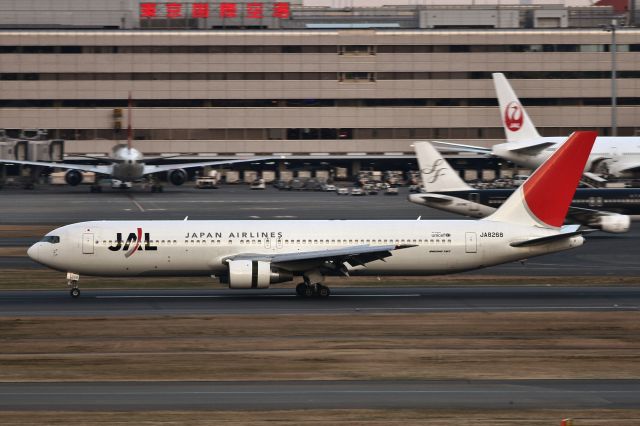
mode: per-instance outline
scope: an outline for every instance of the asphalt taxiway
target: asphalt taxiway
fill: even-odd
[[[293,381],[271,382],[140,382],[0,383],[0,410],[186,410],[191,409],[260,410],[307,409],[339,409],[354,408],[367,409],[430,408],[485,409],[586,408],[640,408],[640,380],[487,380],[483,381]]]
[[[250,314],[347,314],[392,312],[398,313],[477,312],[525,312],[582,311],[587,312],[640,311],[640,287],[559,287],[531,286],[521,287],[504,286],[500,287],[447,287],[425,288],[418,287],[390,288],[335,288],[328,299],[306,299],[295,296],[293,289],[275,289],[251,291],[213,290],[85,290],[79,299],[72,299],[66,291],[0,291],[0,316],[7,317],[85,317],[191,315]]]

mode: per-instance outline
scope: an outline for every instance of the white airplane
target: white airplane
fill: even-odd
[[[504,203],[515,190],[510,188],[490,189],[480,189],[469,186],[433,146],[428,142],[416,142],[414,146],[420,171],[422,184],[422,193],[408,195],[410,202],[453,213],[479,218],[488,216],[495,212],[500,205]],[[566,218],[572,223],[577,223],[612,233],[623,233],[629,230],[631,218],[640,220],[640,189],[614,188],[577,188]],[[594,209],[588,207],[599,207]]]
[[[596,136],[596,132],[577,132],[492,215],[482,220],[448,220],[438,221],[404,220],[339,220],[305,221],[301,220],[159,221],[94,221],[71,224],[54,230],[28,249],[29,258],[50,268],[67,273],[67,281],[73,297],[79,297],[78,281],[81,274],[100,276],[215,276],[234,289],[267,288],[272,284],[290,281],[297,275],[304,281],[296,286],[297,295],[327,297],[330,289],[322,284],[326,275],[432,275],[466,271],[574,248],[584,244],[583,232],[577,225],[563,226],[565,216]]]
[[[506,135],[507,143],[494,145],[491,149],[469,145],[441,142],[436,143],[450,146],[462,151],[490,154],[506,159],[520,165],[534,169],[542,164],[556,150],[565,139],[564,137],[542,137],[537,130],[503,73],[493,73],[493,79],[499,103],[501,118]],[[601,176],[608,177],[631,178],[640,176],[640,137],[598,137],[584,169],[585,175],[597,181],[605,181]]]
[[[78,186],[83,180],[82,172],[91,172],[109,177],[113,180],[122,182],[120,188],[130,188],[130,182],[137,182],[146,177],[153,177],[156,173],[168,172],[168,180],[174,185],[182,185],[189,177],[184,169],[245,162],[262,161],[270,159],[273,157],[263,157],[241,158],[234,160],[223,160],[175,164],[149,164],[163,161],[170,157],[165,156],[159,157],[146,157],[138,150],[132,147],[131,106],[131,96],[129,96],[128,119],[128,139],[127,144],[118,144],[113,146],[111,155],[107,157],[97,157],[85,156],[108,164],[94,165],[51,162],[29,161],[0,159],[0,163],[25,165],[66,169],[65,180],[71,186]],[[151,187],[151,192],[162,192],[162,186],[154,181]],[[101,186],[95,184],[90,187],[91,192],[101,192]]]

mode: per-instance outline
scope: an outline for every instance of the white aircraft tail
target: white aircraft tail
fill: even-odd
[[[593,131],[579,131],[573,133],[561,147],[537,169],[506,201],[496,212],[483,220],[497,221],[514,224],[558,229],[562,226],[579,182],[598,132]]]
[[[430,142],[416,142],[414,146],[416,153],[419,168],[424,192],[435,192],[446,191],[467,190],[471,188],[460,178],[458,173],[449,164],[433,146]]]
[[[536,139],[541,137],[533,123],[512,88],[505,76],[501,73],[492,73],[496,93],[498,98],[501,118],[506,136],[507,142],[518,142]]]

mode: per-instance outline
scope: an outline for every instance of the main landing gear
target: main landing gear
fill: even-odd
[[[68,272],[67,275],[67,284],[70,288],[71,286],[70,293],[71,297],[75,299],[80,297],[79,283],[79,275],[74,273]]]
[[[324,298],[329,297],[331,292],[328,287],[318,283],[314,284],[304,282],[296,285],[296,293],[298,296],[307,298],[316,297]]]

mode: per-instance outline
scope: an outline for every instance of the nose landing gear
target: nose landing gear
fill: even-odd
[[[79,275],[74,273],[68,272],[67,275],[67,284],[70,288],[71,286],[70,293],[70,294],[72,298],[79,298],[80,294],[79,286],[78,281],[79,283]]]

